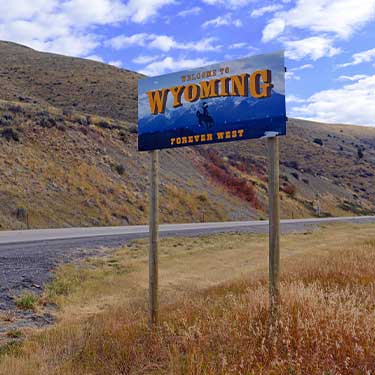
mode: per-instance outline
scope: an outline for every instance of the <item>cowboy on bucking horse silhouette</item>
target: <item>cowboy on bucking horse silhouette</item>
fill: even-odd
[[[205,125],[207,129],[212,127],[214,126],[214,122],[213,118],[209,115],[208,110],[208,104],[205,102],[203,102],[203,113],[202,113],[198,110],[196,113],[200,127]]]

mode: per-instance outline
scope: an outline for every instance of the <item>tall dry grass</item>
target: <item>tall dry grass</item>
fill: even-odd
[[[287,262],[281,280],[282,305],[279,317],[271,330],[268,319],[268,290],[266,280],[261,278],[230,283],[186,296],[180,301],[161,309],[161,325],[152,333],[147,326],[147,315],[144,306],[113,308],[84,322],[77,322],[59,326],[28,341],[20,353],[4,357],[1,364],[0,373],[27,374],[98,374],[102,375],[133,374],[247,374],[301,374],[305,375],[322,374],[373,374],[375,370],[375,241],[368,241],[353,249],[340,251],[327,256]]]

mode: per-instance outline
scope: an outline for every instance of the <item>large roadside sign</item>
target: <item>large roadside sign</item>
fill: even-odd
[[[159,217],[159,153],[160,149],[243,140],[264,137],[268,138],[267,144],[269,164],[268,186],[269,196],[269,282],[271,327],[277,316],[279,303],[280,225],[279,204],[279,147],[278,136],[286,134],[285,82],[284,52],[276,52],[207,66],[161,76],[141,79],[138,83],[138,151],[151,151],[150,186],[150,219],[149,232],[150,240],[149,263],[149,298],[150,328],[158,325],[158,269]]]
[[[138,87],[138,149],[142,151],[234,141],[286,134],[285,83],[284,52],[275,52],[211,65],[156,77],[150,77],[139,80]]]

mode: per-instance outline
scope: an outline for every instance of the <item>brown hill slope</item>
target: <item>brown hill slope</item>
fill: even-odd
[[[1,228],[16,228],[25,227],[27,211],[31,227],[91,225],[108,225],[146,223],[148,206],[147,193],[149,159],[147,154],[136,151],[136,85],[138,74],[91,61],[41,53],[12,43],[0,42],[0,84],[3,89],[0,93],[0,224]],[[319,124],[291,119],[288,129],[288,136],[281,139],[282,217],[314,216],[317,193],[323,215],[365,214],[375,212],[375,176],[375,128]],[[161,218],[166,222],[213,220],[239,220],[255,218],[265,218],[267,209],[266,156],[264,140],[239,142],[213,146],[166,150],[161,153]]]
[[[77,111],[104,116],[127,121],[135,122],[137,118],[137,79],[142,76],[136,73],[97,62],[58,55],[38,52],[26,47],[10,42],[0,42],[0,77],[1,99],[31,103],[42,105],[49,105],[69,111]]]

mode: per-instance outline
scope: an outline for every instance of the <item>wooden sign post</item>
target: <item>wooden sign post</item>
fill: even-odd
[[[280,225],[279,202],[279,142],[278,137],[272,137],[268,139],[269,178],[269,284],[270,306],[270,311],[271,325],[274,321],[278,314],[280,300],[279,285],[279,274],[280,252]]]
[[[150,190],[150,211],[149,234],[150,238],[149,259],[149,309],[150,313],[149,322],[151,328],[158,323],[158,248],[159,236],[158,232],[159,222],[159,150],[154,150],[150,152],[151,156]]]

